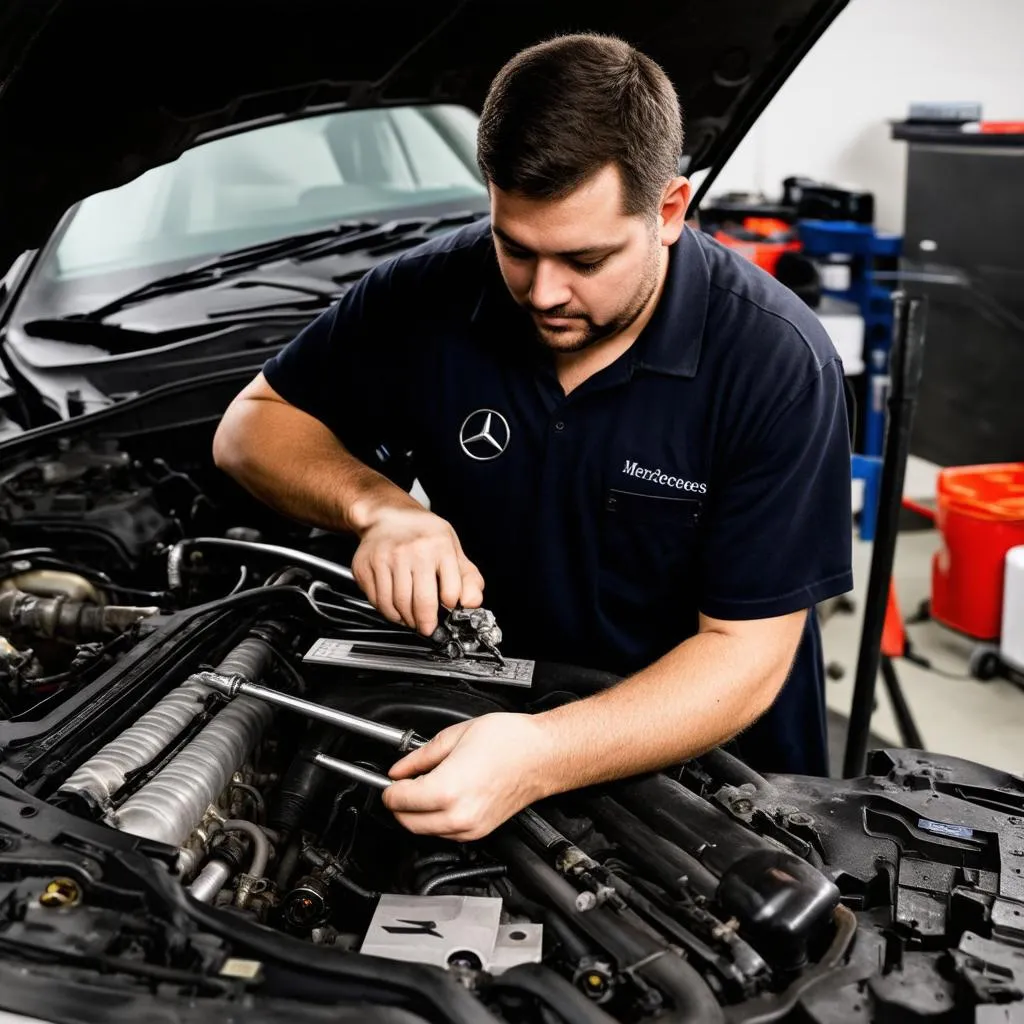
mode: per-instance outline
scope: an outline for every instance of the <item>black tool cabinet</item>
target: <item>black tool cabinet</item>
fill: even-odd
[[[912,453],[944,466],[1024,460],[1024,135],[972,134],[955,129],[907,124],[893,125],[893,137],[907,142],[907,187],[902,270],[909,290],[928,296],[927,337],[919,402],[911,442]]]

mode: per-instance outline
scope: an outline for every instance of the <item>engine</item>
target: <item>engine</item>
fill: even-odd
[[[379,800],[391,763],[448,724],[501,710],[536,712],[614,684],[614,677],[569,666],[527,662],[494,665],[481,653],[458,654],[385,622],[361,599],[346,568],[305,545],[285,544],[229,517],[184,472],[126,461],[114,450],[75,453],[68,465],[25,463],[6,474],[9,534],[0,562],[0,947],[86,966],[213,1000],[258,994],[333,1004],[353,996],[407,1009],[414,1020],[702,1021],[971,1019],[962,1014],[1020,1000],[1018,949],[1024,938],[1024,782],[974,765],[908,751],[876,751],[867,777],[856,781],[758,776],[722,749],[662,772],[543,801],[479,843],[416,838],[401,828]],[[75,481],[92,480],[85,504],[61,519]]]

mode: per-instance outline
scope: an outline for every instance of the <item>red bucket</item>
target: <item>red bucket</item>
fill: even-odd
[[[948,468],[941,471],[938,478],[936,524],[944,545],[934,556],[932,567],[931,613],[933,618],[955,630],[980,640],[996,640],[1000,635],[1006,553],[1013,547],[1024,544],[1024,462]]]

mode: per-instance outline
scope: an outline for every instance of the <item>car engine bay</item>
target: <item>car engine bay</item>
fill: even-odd
[[[253,1019],[397,1021],[1005,1021],[1024,1007],[1024,783],[1017,777],[953,758],[905,750],[875,750],[864,779],[760,776],[722,749],[668,770],[543,801],[482,841],[462,844],[418,837],[402,829],[380,802],[381,778],[400,754],[451,723],[500,710],[538,712],[616,682],[596,670],[538,662],[497,663],[483,651],[441,651],[374,613],[321,536],[260,513],[222,481],[182,434],[175,461],[153,456],[146,441],[85,437],[70,442],[67,433],[5,454],[0,485],[0,981],[12,999],[109,1000],[129,1019],[148,1019],[175,998],[222,1021],[227,1003]]]

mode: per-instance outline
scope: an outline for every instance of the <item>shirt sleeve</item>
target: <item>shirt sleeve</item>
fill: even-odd
[[[395,468],[411,454],[411,429],[406,414],[410,404],[404,399],[412,370],[406,346],[408,331],[397,311],[412,300],[408,294],[401,302],[396,299],[395,263],[378,265],[360,279],[342,298],[305,327],[291,342],[264,364],[263,372],[268,382],[286,401],[319,420],[330,429],[354,456],[391,476],[385,465]]]
[[[792,396],[751,442],[744,444],[719,479],[702,528],[700,612],[723,620],[744,620],[779,616],[807,608],[853,589],[850,445],[842,364],[834,358]]]

